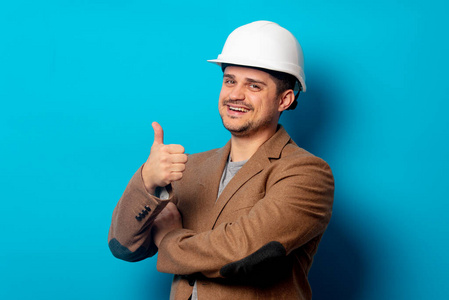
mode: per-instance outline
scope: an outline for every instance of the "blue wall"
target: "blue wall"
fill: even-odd
[[[439,0],[421,1],[380,0],[376,1],[231,1],[221,2],[151,1],[133,0],[35,1],[17,0],[0,3],[0,271],[0,299],[167,299],[171,276],[155,272],[155,258],[133,264],[116,260],[107,249],[107,234],[112,211],[133,172],[145,161],[152,143],[151,121],[159,121],[166,130],[166,143],[180,143],[191,153],[222,146],[230,136],[222,127],[216,108],[221,79],[219,68],[204,61],[216,57],[229,33],[238,26],[259,19],[275,21],[293,32],[301,42],[305,54],[308,91],[301,95],[299,109],[283,114],[282,122],[298,144],[327,160],[333,169],[336,180],[334,215],[320,247],[310,277],[316,299],[448,299],[448,202],[448,101],[448,5]]]

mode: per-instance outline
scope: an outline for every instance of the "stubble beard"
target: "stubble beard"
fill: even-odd
[[[267,117],[263,119],[257,121],[253,121],[249,120],[244,123],[241,125],[232,125],[228,123],[226,123],[223,115],[221,115],[222,122],[224,127],[234,136],[241,137],[247,137],[257,132],[262,129],[264,129],[268,127],[272,124],[274,117]],[[227,116],[232,119],[237,119],[237,117]]]

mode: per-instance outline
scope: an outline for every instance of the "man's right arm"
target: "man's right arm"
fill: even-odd
[[[187,159],[184,149],[181,145],[163,145],[163,131],[160,125],[154,121],[153,126],[155,135],[150,154],[146,163],[134,174],[125,190],[114,211],[108,237],[109,247],[115,257],[128,261],[138,261],[153,255],[157,252],[157,247],[154,241],[158,241],[173,228],[182,227],[180,213],[169,204],[173,200],[170,192],[171,182],[181,179]],[[155,196],[156,189],[166,186],[171,196],[166,201]],[[161,213],[167,205],[169,206],[165,213]]]
[[[147,192],[141,175],[143,166],[133,175],[122,196],[116,206],[113,213],[111,225],[109,230],[108,243],[110,249],[113,255],[118,258],[127,261],[133,262],[141,260],[154,255],[158,249],[153,242],[152,231],[153,223],[158,215],[172,199],[162,200],[155,196]]]

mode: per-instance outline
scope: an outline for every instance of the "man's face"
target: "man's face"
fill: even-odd
[[[279,100],[277,94],[275,81],[269,74],[263,71],[247,67],[233,66],[227,66],[223,75],[223,83],[219,98],[219,112],[221,116],[224,127],[230,131],[234,136],[249,136],[253,134],[268,130],[273,130],[277,125],[280,113],[279,108]]]

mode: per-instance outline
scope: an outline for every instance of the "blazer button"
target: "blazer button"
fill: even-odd
[[[142,218],[139,216],[135,216],[135,218],[139,221],[141,221]]]
[[[194,286],[195,282],[195,280],[191,278],[190,279],[189,277],[188,282],[190,286]]]
[[[145,206],[145,208],[147,211],[151,211],[151,208],[149,206]]]

